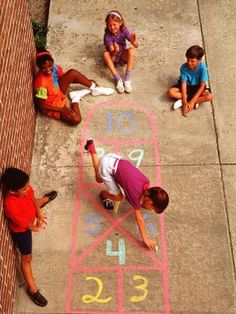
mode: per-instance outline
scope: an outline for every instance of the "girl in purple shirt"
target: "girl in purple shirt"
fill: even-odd
[[[119,93],[123,93],[125,90],[128,94],[132,91],[131,80],[131,71],[133,67],[134,61],[134,48],[132,47],[127,48],[126,41],[127,40],[136,48],[138,48],[138,42],[135,34],[130,33],[130,32],[126,26],[123,18],[121,14],[117,11],[113,10],[114,11],[109,12],[105,19],[106,25],[104,37],[104,45],[106,49],[103,56],[105,62],[108,67],[113,75],[116,81],[116,88]],[[124,83],[120,75],[117,71],[116,66],[118,64],[123,65],[127,64],[127,65],[124,81]]]

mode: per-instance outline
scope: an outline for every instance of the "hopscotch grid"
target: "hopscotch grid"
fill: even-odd
[[[117,270],[117,303],[118,313],[122,313],[123,305],[123,288],[124,284],[123,286],[124,281],[123,270],[119,270],[118,272]]]
[[[123,108],[129,105],[132,106],[129,108],[135,109],[146,114],[154,131],[153,134],[153,142],[155,159],[157,166],[156,165],[157,184],[161,186],[160,173],[160,161],[158,149],[157,138],[157,130],[153,116],[145,108],[138,106],[133,106],[133,103],[125,101],[113,101],[111,102],[104,102],[95,105],[89,112],[86,117],[84,131],[81,136],[81,156],[83,156],[83,145],[88,137],[87,135],[88,131],[89,123],[93,116],[95,112],[94,107],[96,107],[96,109],[107,106],[113,106],[116,104]],[[120,313],[125,314],[170,314],[169,293],[168,273],[167,254],[167,250],[164,223],[164,217],[163,213],[160,217],[161,230],[162,250],[163,262],[164,268],[162,284],[163,284],[163,290],[164,312],[123,312],[122,308]],[[90,314],[94,314],[94,311],[88,311],[84,312],[78,311],[70,311],[71,300],[72,284],[72,278],[73,272],[69,268],[68,283],[67,296],[66,301],[66,305],[67,313]],[[73,261],[73,254],[76,252],[73,250],[75,243],[75,233],[73,231],[77,229],[72,229],[72,242],[71,247],[70,261]],[[83,174],[82,170],[83,166],[83,158],[80,158],[80,163],[79,167],[81,171],[78,171],[78,176],[80,180],[76,182],[83,181]],[[118,313],[111,311],[107,312],[100,311],[96,311],[96,314],[109,314]],[[73,218],[73,226],[78,226],[74,218],[79,216],[79,210]],[[118,144],[119,143],[114,143],[116,147],[116,151],[118,151]],[[78,204],[79,197],[77,192],[77,200],[76,204]],[[121,144],[120,140],[119,144]],[[111,141],[108,142],[111,143]]]
[[[160,272],[160,271],[164,272],[164,269],[160,269],[157,265],[145,266],[147,265],[141,266],[125,266],[121,265],[117,266],[90,266],[78,265],[78,267],[76,269],[77,271],[82,272],[90,271],[93,272],[101,271],[105,272],[107,271],[109,272],[114,270],[115,271],[121,270],[123,269],[126,271],[151,271],[151,270]]]
[[[160,269],[163,269],[163,264],[161,260],[154,255],[156,254],[152,252],[147,250],[146,248],[142,246],[138,240],[129,233],[126,229],[121,226],[120,226],[123,221],[133,214],[132,208],[119,219],[117,220],[112,217],[97,201],[92,194],[92,193],[86,190],[82,190],[87,196],[89,198],[90,202],[94,204],[95,207],[109,220],[112,225],[107,229],[99,236],[98,236],[94,242],[77,257],[74,258],[74,262],[76,260],[77,264],[76,267],[78,267],[80,262],[90,254],[92,250],[96,247],[115,229],[119,229],[122,234],[127,238],[145,254],[150,260],[156,264],[157,264]]]
[[[152,312],[148,311],[144,312],[140,311],[133,312],[129,312],[123,311],[123,286],[124,288],[123,282],[124,272],[128,270],[116,267],[118,269],[115,269],[117,273],[117,301],[118,305],[117,306],[117,310],[113,312],[114,311],[98,311],[94,312],[94,309],[91,313],[91,311],[86,311],[86,312],[79,310],[74,310],[70,309],[67,313],[86,314],[90,313],[94,314],[98,314],[100,313],[104,314],[108,313],[113,314],[142,314],[140,313],[147,314],[163,314],[166,312]],[[81,266],[79,271],[76,272],[79,273],[87,273],[89,269],[89,273],[97,273],[98,269],[92,271],[90,267],[88,266]],[[141,269],[145,271],[149,270],[153,270],[159,273],[160,275],[160,271],[157,269],[153,269],[153,266],[152,269]],[[135,269],[131,270],[134,271],[138,271]],[[89,268],[84,270],[83,269],[83,268]],[[140,268],[142,267],[137,267]]]
[[[124,139],[110,139],[96,138],[96,142],[101,143],[117,144],[121,145],[119,144],[140,144],[147,145],[152,143],[152,141],[146,140],[134,140],[130,139],[132,140]]]
[[[88,311],[84,312],[86,311],[68,310],[70,311],[65,313],[70,314],[116,314],[119,312],[115,311],[95,311],[97,312],[92,311]],[[129,312],[125,311],[124,313],[122,310],[122,314],[165,314],[165,312],[146,312],[148,311],[144,312],[142,311],[143,312],[138,311],[134,312]]]

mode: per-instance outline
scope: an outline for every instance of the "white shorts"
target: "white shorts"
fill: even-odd
[[[119,161],[119,160],[123,158],[121,156],[116,154],[109,153],[102,156],[102,157],[99,161],[99,173],[109,193],[113,195],[119,195],[121,191],[118,184],[116,182],[114,178],[114,174],[116,171]]]

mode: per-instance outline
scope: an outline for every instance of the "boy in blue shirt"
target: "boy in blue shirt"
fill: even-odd
[[[180,69],[180,75],[178,83],[170,88],[167,93],[169,97],[177,99],[173,106],[174,111],[182,106],[182,112],[185,117],[190,110],[197,109],[200,103],[212,100],[212,95],[210,89],[206,87],[208,79],[208,71],[206,65],[202,62],[202,58],[204,54],[204,49],[196,45],[189,48],[186,53],[187,62],[182,65]]]

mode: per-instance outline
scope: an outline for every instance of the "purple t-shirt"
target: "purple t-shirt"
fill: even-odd
[[[104,45],[106,49],[109,49],[107,48],[115,43],[117,43],[118,44],[120,48],[120,51],[119,55],[123,53],[125,50],[127,45],[126,44],[126,39],[130,40],[131,34],[127,27],[126,26],[123,30],[119,30],[121,31],[116,35],[113,34],[107,30],[105,30],[104,39]]]
[[[139,210],[141,206],[140,199],[145,189],[150,183],[148,178],[137,168],[127,160],[119,159],[118,166],[116,172],[114,176],[116,181],[123,189],[127,200],[131,205],[133,207],[137,210]]]

